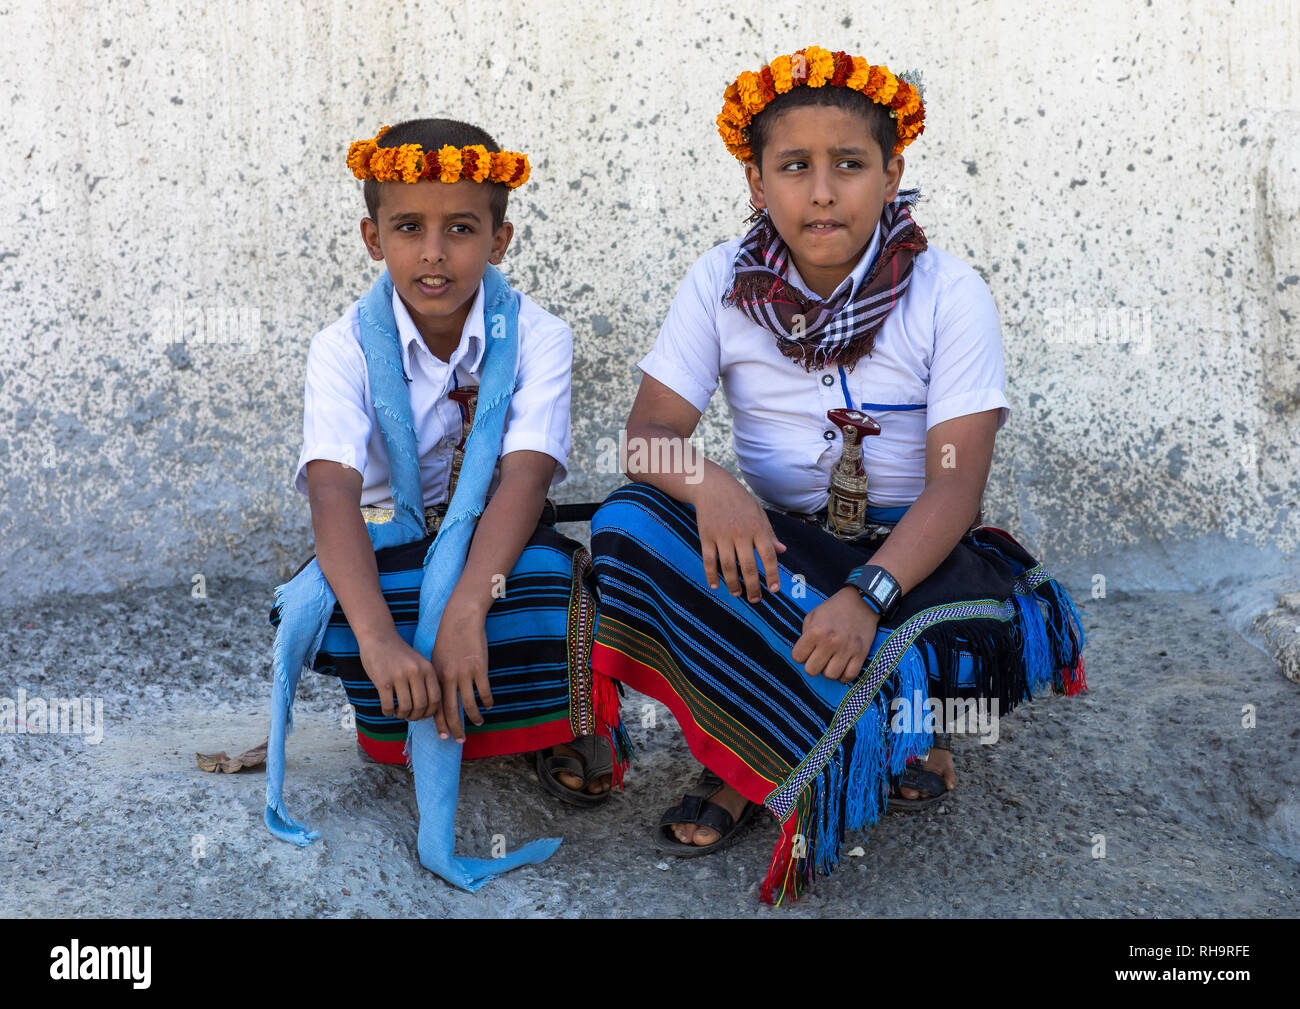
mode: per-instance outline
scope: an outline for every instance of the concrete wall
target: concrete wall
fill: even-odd
[[[512,281],[574,326],[574,470],[561,499],[596,500],[622,480],[595,467],[597,439],[617,434],[635,391],[632,363],[649,345],[686,267],[707,247],[741,232],[746,211],[742,175],[713,130],[723,88],[739,71],[812,42],[925,74],[928,132],[909,149],[904,180],[930,194],[916,216],[933,242],[977,266],[1001,308],[1012,420],[1001,433],[985,507],[990,523],[1016,531],[1051,567],[1130,563],[1130,581],[1214,581],[1222,568],[1291,563],[1300,535],[1300,226],[1300,97],[1296,94],[1300,20],[1294,3],[1215,5],[1088,3],[1065,8],[993,2],[834,5],[509,3],[480,5],[314,2],[273,7],[211,3],[183,13],[137,2],[17,4],[0,11],[0,94],[4,95],[0,268],[0,586],[9,597],[241,577],[285,577],[311,552],[308,507],[289,485],[301,438],[301,389],[307,343],[378,275],[360,242],[361,192],[342,162],[347,143],[409,115],[449,115],[483,124],[505,146],[531,153],[535,174],[511,199],[517,237],[506,264]],[[708,446],[725,459],[728,420],[719,395],[705,420]],[[1202,569],[1162,560],[1177,545],[1211,545]]]

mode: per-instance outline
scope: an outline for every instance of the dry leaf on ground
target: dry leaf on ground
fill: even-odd
[[[200,769],[207,772],[215,772],[219,770],[225,773],[234,773],[244,769],[258,767],[265,763],[267,751],[268,740],[264,740],[261,744],[233,758],[227,756],[225,750],[214,754],[196,753],[197,762]]]

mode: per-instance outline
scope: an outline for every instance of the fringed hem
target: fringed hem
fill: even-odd
[[[775,298],[784,295],[790,300],[806,305],[807,301],[798,291],[793,289],[781,278],[767,271],[750,271],[737,274],[729,290],[724,294],[723,303],[730,306],[767,304]]]
[[[278,838],[301,847],[309,845],[320,836],[319,832],[311,830],[304,824],[291,818],[283,802],[274,805],[268,805],[264,812],[264,821],[270,832]]]
[[[894,690],[880,689],[856,721],[846,769],[844,743],[799,793],[785,820],[759,895],[766,904],[799,897],[811,884],[815,874],[829,875],[837,864],[844,830],[859,830],[877,822],[886,808],[891,779],[902,773],[908,762],[930,750],[934,740],[923,717],[891,718],[886,709],[886,695],[928,711],[930,698],[928,668],[921,656],[928,645],[938,658],[938,678],[943,697],[996,701],[995,716],[1011,711],[1018,703],[1032,699],[1032,690],[1050,684],[1055,693],[1073,696],[1085,691],[1082,625],[1069,595],[1052,578],[1039,583],[1030,594],[1015,593],[1010,616],[1004,620],[988,619],[933,623],[912,639],[890,680]],[[974,684],[958,683],[962,652],[969,656],[974,667]],[[1038,603],[1047,604],[1046,618]]]
[[[622,789],[625,772],[635,758],[634,750],[621,715],[621,706],[616,683],[613,679],[591,668],[592,682],[592,717],[596,734],[609,740],[613,754],[613,785]]]
[[[1048,607],[1049,644],[1051,651],[1052,684],[1055,692],[1071,696],[1076,696],[1087,691],[1083,653],[1086,639],[1081,619],[1070,596],[1054,579],[1048,579],[1035,588],[1035,595],[1045,601]]]
[[[877,822],[885,811],[891,778],[903,772],[908,762],[928,752],[933,744],[933,734],[924,719],[891,719],[885,691],[881,689],[862,712],[853,726],[852,748],[842,745],[800,792],[785,822],[766,876],[759,890],[764,903],[779,903],[787,897],[794,901],[811,885],[814,874],[830,875],[839,861],[839,850],[845,830],[859,830]],[[888,696],[905,698],[924,710],[929,699],[927,667],[916,647],[905,650],[891,679],[894,687]]]
[[[890,717],[895,697],[930,711],[932,671],[937,694],[964,703],[984,699],[999,718],[1049,683],[1056,692],[1072,695],[1084,691],[1082,626],[1068,593],[1036,566],[1021,574],[1011,598],[978,600],[939,605],[912,618],[924,626],[890,646],[901,650],[880,688],[857,709],[846,700],[822,740],[797,767],[753,766],[758,749],[748,750],[745,737],[716,738],[701,725],[687,700],[674,689],[667,664],[673,661],[661,643],[603,613],[592,656],[593,668],[667,704],[681,727],[694,757],[752,802],[762,802],[781,822],[781,832],[759,892],[766,903],[799,898],[817,873],[828,874],[837,866],[843,833],[877,822],[887,807],[891,779],[932,746],[935,721],[914,714],[909,720]],[[880,653],[883,641],[899,631],[879,629],[875,650]],[[968,662],[970,676],[961,676]]]

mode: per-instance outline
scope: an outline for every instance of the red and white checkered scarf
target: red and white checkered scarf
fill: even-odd
[[[885,206],[880,221],[883,245],[872,270],[853,291],[846,289],[828,301],[808,297],[787,281],[791,252],[771,222],[768,212],[756,210],[750,220],[757,221],[742,240],[735,262],[733,284],[722,300],[775,334],[780,351],[810,371],[837,364],[851,368],[862,357],[870,354],[878,329],[909,286],[914,257],[928,247],[925,235],[906,209],[920,196],[919,188],[900,191],[896,199]]]

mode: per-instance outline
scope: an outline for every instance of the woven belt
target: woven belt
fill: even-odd
[[[847,542],[854,542],[867,541],[888,536],[895,529],[893,524],[865,523],[863,533],[850,539],[836,536]],[[825,526],[828,510],[824,508],[818,513],[802,513],[780,509],[786,514],[819,527],[825,530]]]
[[[436,535],[447,510],[446,503],[433,506],[427,506],[424,510],[426,529],[428,535]],[[360,510],[363,518],[368,523],[381,524],[393,521],[395,509],[391,508],[380,508],[372,506],[361,506]]]
[[[864,524],[864,531],[859,535],[850,539],[839,537],[846,542],[856,542],[867,541],[887,537],[894,529],[896,524],[869,523]],[[790,516],[815,525],[824,530],[829,509],[824,508],[817,513],[813,514],[796,512],[783,509],[777,509]],[[968,535],[982,526],[982,508],[969,528],[964,535]]]

